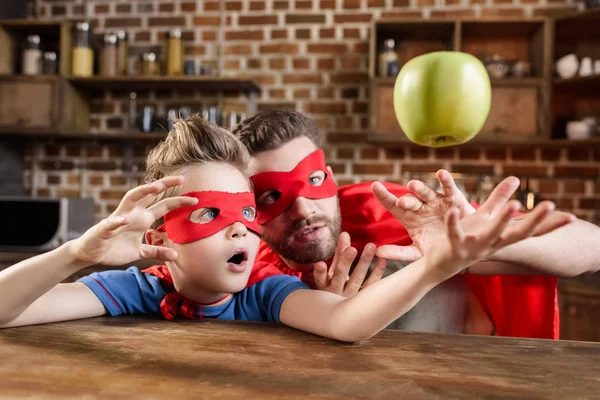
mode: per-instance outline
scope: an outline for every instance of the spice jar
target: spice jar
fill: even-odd
[[[398,71],[398,57],[395,50],[395,39],[386,39],[384,42],[384,46],[383,50],[379,54],[379,77],[385,77],[394,76]]]
[[[100,74],[106,76],[112,76],[116,75],[117,69],[117,34],[104,34],[104,44],[101,52],[100,59]]]
[[[177,75],[182,75],[183,71],[183,46],[181,34],[181,29],[174,29],[166,34],[167,42],[166,74],[170,76]]]
[[[72,75],[74,76],[89,77],[93,75],[93,61],[94,57],[91,42],[91,28],[88,22],[77,22],[74,27],[72,57]]]
[[[42,73],[45,74],[56,74],[57,72],[57,56],[56,52],[50,51],[48,51],[43,53],[42,62]]]
[[[159,75],[160,71],[158,62],[155,53],[151,52],[146,52],[141,55],[140,66],[141,66],[140,71],[141,75],[152,76]]]
[[[27,35],[27,41],[22,54],[22,71],[24,75],[36,75],[40,74],[41,70],[41,59],[42,53],[40,49],[40,37],[37,35]]]
[[[128,67],[129,47],[128,36],[125,31],[122,30],[117,33],[118,38],[117,61],[117,74],[122,75],[128,75]]]

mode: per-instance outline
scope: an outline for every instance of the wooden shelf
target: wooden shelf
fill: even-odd
[[[510,77],[509,77],[499,79],[495,78],[491,78],[490,80],[492,87],[516,87],[523,86],[525,87],[540,86],[544,84],[544,79],[537,77],[526,77],[522,78]],[[381,86],[394,86],[396,79],[395,77],[388,77],[384,78],[373,78],[373,81],[377,84]]]
[[[578,140],[564,139],[529,138],[519,139],[513,137],[504,139],[502,138],[487,137],[483,136],[481,137],[477,136],[470,141],[460,145],[456,145],[462,147],[466,146],[509,145],[533,145],[556,146],[562,147],[572,145],[600,145],[600,138],[594,138]],[[412,142],[404,134],[381,134],[371,133],[368,135],[370,143],[381,145],[385,145],[389,147],[421,146]]]
[[[122,132],[93,133],[91,132],[63,132],[54,130],[29,128],[25,129],[19,129],[4,127],[0,127],[0,137],[5,136],[18,137],[30,139],[36,138],[57,139],[97,140],[102,141],[118,141],[125,140],[148,141],[159,141],[165,138],[167,134],[166,132],[159,132],[145,133],[132,131]]]
[[[185,89],[212,92],[243,92],[247,93],[260,92],[260,88],[254,81],[241,79],[206,76],[178,76],[174,77],[162,76],[119,76],[111,77],[99,76],[89,77],[90,78],[72,77],[66,78],[69,82],[78,87],[92,89]]]
[[[576,77],[567,79],[557,78],[553,79],[553,84],[557,87],[563,88],[582,89],[588,90],[594,88],[600,88],[600,75],[591,75],[593,76],[580,77]]]

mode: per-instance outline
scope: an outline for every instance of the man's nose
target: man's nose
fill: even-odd
[[[308,199],[304,197],[297,197],[289,208],[289,215],[292,220],[301,220],[306,219],[311,216],[317,212],[317,208],[315,204],[314,205],[314,200]]]

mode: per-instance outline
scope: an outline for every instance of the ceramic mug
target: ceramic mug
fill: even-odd
[[[572,78],[576,76],[579,68],[579,64],[577,56],[574,54],[569,54],[559,59],[556,63],[556,70],[560,77],[564,79]]]
[[[585,77],[586,76],[590,76],[593,74],[592,59],[589,57],[584,57],[581,61],[581,63],[579,71],[579,76]]]

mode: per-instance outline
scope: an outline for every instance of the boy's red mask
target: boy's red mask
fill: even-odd
[[[304,197],[310,199],[321,199],[334,196],[337,192],[337,187],[331,176],[327,172],[325,161],[324,152],[320,149],[312,153],[297,164],[295,168],[287,172],[277,171],[265,172],[254,175],[250,178],[254,186],[255,197],[258,199],[265,193],[272,190],[278,192],[279,196],[271,204],[261,205],[257,205],[258,213],[258,223],[263,224],[272,220],[281,214],[299,197]],[[311,185],[310,178],[315,171],[322,171],[325,175],[323,182],[318,186]]]
[[[189,243],[212,236],[223,229],[237,222],[244,224],[247,228],[260,236],[260,230],[257,222],[255,201],[253,192],[234,193],[215,191],[203,191],[199,192],[190,192],[182,195],[199,199],[195,206],[184,206],[169,212],[164,218],[165,223],[157,229],[166,233],[169,239],[176,243],[181,244]],[[189,217],[192,212],[202,208],[208,208],[218,210],[218,214],[212,221],[205,223],[190,222]]]

